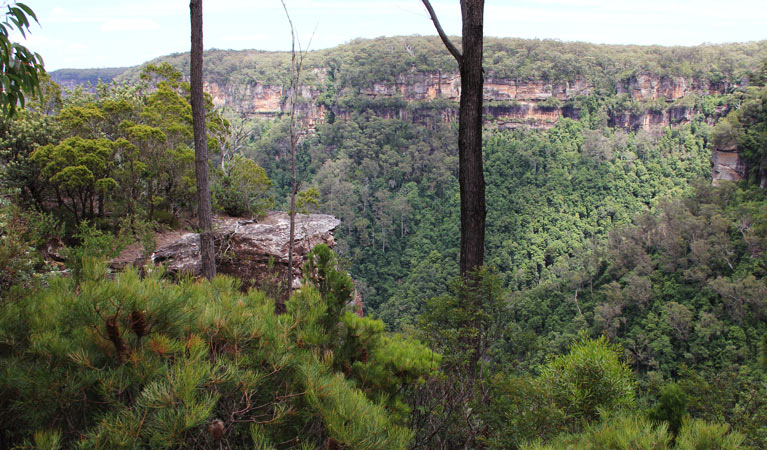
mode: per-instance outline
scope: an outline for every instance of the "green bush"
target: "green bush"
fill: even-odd
[[[235,217],[244,216],[260,217],[273,205],[273,199],[266,195],[272,184],[263,168],[253,161],[237,155],[229,164],[228,173],[223,173],[215,177],[212,187],[212,195],[214,207],[218,210]]]
[[[725,424],[708,423],[702,420],[689,420],[683,424],[676,440],[678,450],[728,450],[742,448],[745,438],[741,433],[731,431],[729,425]]]
[[[356,377],[334,370],[334,355],[319,336],[328,332],[327,307],[321,291],[312,286],[304,286],[288,302],[288,313],[275,316],[274,301],[256,290],[243,295],[233,278],[219,277],[210,282],[185,281],[175,285],[162,280],[162,271],[152,271],[143,279],[132,269],[106,280],[104,266],[92,258],[85,258],[78,284],[71,278],[53,278],[48,287],[21,300],[0,305],[0,447],[6,448],[26,442],[55,443],[83,448],[239,448],[291,442],[315,448],[327,446],[361,449],[405,449],[413,435],[396,417],[397,410],[379,401],[393,393],[406,391],[407,384],[430,373],[422,362],[434,357],[418,343],[382,336],[383,329],[369,319],[336,318],[330,327],[347,329],[343,339],[356,339],[355,347],[368,352],[351,363],[335,360],[340,367],[353,367]]]
[[[30,288],[48,268],[40,253],[35,247],[44,245],[48,232],[48,226],[53,227],[50,216],[44,214],[30,213],[25,213],[15,205],[0,197],[0,298],[4,297],[14,287],[20,291]]]
[[[650,411],[649,418],[655,421],[662,421],[667,423],[669,430],[673,435],[677,435],[687,414],[686,404],[687,400],[686,395],[677,384],[673,383],[664,386],[659,400],[655,407]]]
[[[489,445],[502,448],[515,448],[525,442],[537,439],[549,439],[563,432],[577,433],[599,421],[601,416],[616,414],[635,406],[635,384],[631,370],[619,358],[619,348],[608,343],[607,338],[601,337],[595,340],[584,339],[572,346],[570,353],[553,358],[543,367],[539,376],[521,375],[500,372],[494,376],[491,382],[490,402],[482,412],[491,430],[487,439]]]
[[[525,450],[560,450],[564,449],[581,450],[665,450],[669,449],[670,438],[665,425],[655,427],[648,421],[640,416],[632,415],[619,415],[604,422],[592,425],[579,434],[571,435],[564,435],[547,444],[535,443],[521,447]]]
[[[592,421],[598,418],[600,412],[633,407],[635,403],[635,384],[632,371],[627,364],[621,361],[619,349],[608,342],[605,336],[593,340],[587,339],[575,344],[568,354],[556,357],[545,366],[539,380],[550,389],[555,403],[567,411],[567,420],[575,426],[580,423]]]

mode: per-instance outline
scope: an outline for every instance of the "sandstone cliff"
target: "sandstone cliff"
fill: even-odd
[[[500,128],[551,128],[561,117],[578,118],[579,112],[574,100],[590,95],[595,88],[592,82],[581,78],[574,81],[552,82],[541,80],[518,80],[489,76],[485,82],[486,115]],[[617,94],[640,106],[640,109],[611,111],[610,124],[624,129],[653,131],[688,123],[696,113],[694,97],[726,93],[734,86],[728,82],[713,83],[706,79],[676,76],[663,77],[649,74],[640,74],[628,78],[615,86]],[[418,109],[437,110],[443,121],[455,119],[460,95],[460,79],[457,73],[411,71],[397,75],[393,82],[375,82],[366,88],[358,89],[344,88],[338,94],[339,98],[362,98],[367,108],[375,108],[377,113],[383,116],[419,120]],[[209,81],[205,87],[217,106],[227,106],[249,117],[274,117],[288,111],[287,94],[279,84],[263,84],[257,81],[244,86],[223,82]],[[311,127],[328,119],[329,108],[317,102],[322,93],[321,89],[306,86],[301,88],[299,110]],[[334,116],[345,118],[355,109],[359,108],[360,100],[356,100],[353,106],[339,102],[330,107]],[[677,105],[682,99],[689,99],[686,105]],[[324,74],[319,71],[320,81],[324,82]],[[641,109],[642,104],[652,105]]]
[[[740,181],[746,176],[746,166],[744,161],[737,150],[737,146],[732,146],[726,147],[715,147],[712,153],[712,178],[714,185],[721,181]]]

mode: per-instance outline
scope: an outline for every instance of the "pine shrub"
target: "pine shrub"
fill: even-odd
[[[400,392],[431,372],[429,361],[439,358],[417,342],[384,335],[378,321],[344,314],[343,307],[328,307],[325,299],[330,293],[306,284],[288,302],[288,314],[274,316],[272,299],[257,290],[242,293],[236,280],[221,276],[209,282],[188,280],[175,284],[163,280],[161,269],[142,276],[130,269],[107,280],[104,265],[95,258],[83,258],[78,279],[63,277],[52,279],[48,287],[0,307],[0,447],[28,444],[44,448],[220,448],[274,448],[288,444],[308,448],[331,446],[360,449],[406,449],[414,434],[401,424]]]

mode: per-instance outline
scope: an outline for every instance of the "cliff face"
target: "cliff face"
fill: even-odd
[[[713,150],[711,159],[713,167],[712,174],[712,180],[715,185],[720,181],[740,181],[746,176],[746,167],[745,162],[737,150],[737,146],[723,148],[717,147]]]
[[[573,100],[590,95],[595,88],[590,81],[582,79],[566,82],[549,82],[541,80],[516,80],[489,76],[485,81],[486,115],[501,128],[551,128],[561,117],[578,118],[579,112]],[[725,93],[733,87],[728,83],[712,83],[707,80],[681,76],[663,77],[646,74],[640,74],[624,80],[613,87],[616,93],[640,105],[644,102],[653,102],[653,107],[638,110],[612,111],[609,118],[611,126],[634,130],[641,129],[652,132],[690,122],[696,111],[692,100],[684,107],[673,102],[695,95],[699,96]],[[437,105],[426,109],[438,112],[444,121],[453,120],[457,114],[457,104],[460,98],[460,76],[456,73],[414,71],[397,75],[391,82],[376,82],[365,88],[353,90],[345,87],[339,91],[338,98],[357,97],[366,100],[381,116],[419,119],[419,112],[431,102]],[[210,82],[205,85],[217,106],[228,106],[250,117],[273,117],[289,110],[289,104],[286,100],[287,94],[281,85],[267,85],[255,82],[244,87]],[[317,103],[322,91],[313,87],[302,87],[300,94],[301,102],[298,108],[311,127],[326,120],[330,109]],[[331,107],[334,116],[345,118],[353,108],[337,104]],[[326,81],[324,72],[316,72],[322,84]]]
[[[682,98],[692,94],[704,95],[719,94],[724,94],[731,86],[729,82],[712,83],[708,80],[702,79],[687,78],[678,76],[668,77],[659,77],[646,74],[641,74],[626,80],[622,84],[617,86],[618,94],[629,94],[633,99],[640,100],[674,100]]]

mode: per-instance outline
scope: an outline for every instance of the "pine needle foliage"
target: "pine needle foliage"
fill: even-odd
[[[623,413],[606,417],[604,421],[589,426],[581,434],[564,434],[546,444],[538,442],[523,446],[522,450],[576,450],[728,450],[748,448],[743,445],[745,438],[742,434],[730,430],[727,424],[708,423],[700,419],[685,421],[674,445],[666,423],[655,425],[649,420],[640,415]]]
[[[677,444],[676,448],[680,450],[695,450],[714,449],[727,450],[744,448],[745,436],[739,432],[731,431],[728,424],[708,423],[703,420],[697,419],[695,420],[689,420],[684,423],[677,438]]]
[[[46,288],[0,306],[0,448],[24,445],[40,448],[285,448],[311,448],[406,449],[414,433],[400,424],[402,415],[394,394],[430,374],[426,361],[439,358],[418,342],[385,336],[380,322],[343,313],[344,303],[329,306],[326,299],[345,291],[346,280],[330,284],[342,290],[323,291],[308,284],[291,297],[287,314],[274,316],[272,299],[257,290],[242,293],[236,280],[221,276],[209,282],[186,280],[176,284],[163,281],[161,269],[142,277],[132,269],[108,279],[102,262],[85,263],[78,279],[54,277]]]
[[[538,443],[522,447],[526,450],[551,450],[555,449],[605,450],[665,450],[670,449],[669,444],[671,439],[665,424],[655,427],[647,420],[640,416],[630,415],[619,415],[589,427],[580,434],[563,436],[546,445]]]

